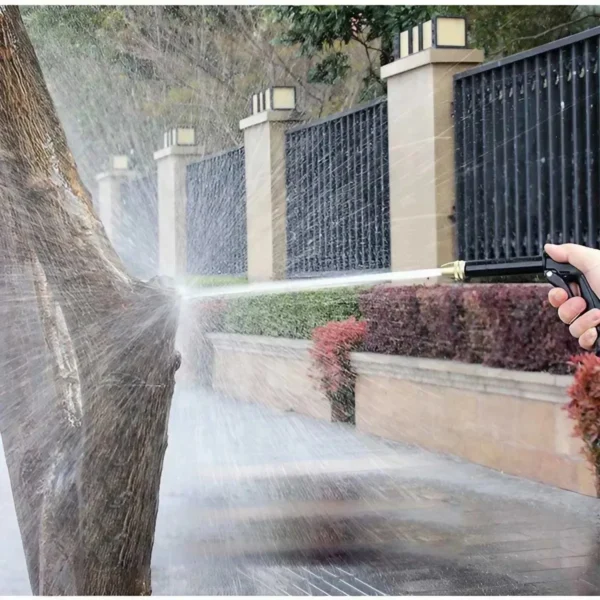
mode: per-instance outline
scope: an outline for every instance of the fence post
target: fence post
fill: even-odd
[[[300,120],[296,110],[295,87],[275,87],[253,96],[253,115],[240,121],[240,128],[244,133],[246,194],[247,242],[247,264],[249,281],[265,281],[285,278],[286,272],[286,189],[285,166],[285,130],[292,124]]]
[[[122,156],[112,156],[110,159],[110,167],[108,171],[101,173],[96,176],[97,186],[97,202],[98,212],[109,240],[114,244],[114,225],[119,216],[121,200],[121,183],[132,175],[133,172],[129,169],[128,157],[124,155]]]
[[[187,200],[186,169],[189,164],[200,159],[202,154],[196,143],[196,133],[194,128],[184,127],[176,127],[164,133],[164,144],[162,149],[154,153],[157,169],[158,223],[158,273],[174,278],[179,278],[187,272],[187,249],[186,220]]]
[[[483,62],[483,51],[466,47],[466,24],[464,19],[438,18],[399,35],[399,59],[381,68],[381,78],[387,81],[389,142],[391,269],[398,270],[436,267],[455,258],[454,227],[451,222],[454,203],[454,136],[452,111],[454,75]]]

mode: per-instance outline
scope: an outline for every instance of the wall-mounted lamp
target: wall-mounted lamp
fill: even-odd
[[[431,46],[437,48],[467,48],[467,23],[465,17],[436,17],[422,26],[425,30],[427,24],[431,24],[428,28],[431,32]]]
[[[421,37],[421,25],[417,25],[412,28],[412,38],[411,53],[415,53],[422,50]]]
[[[398,57],[403,58],[409,55],[411,51],[410,37],[408,31],[404,31],[399,34],[399,48],[400,52]]]
[[[467,23],[465,17],[444,17],[440,16],[415,26],[411,29],[397,33],[394,37],[394,59],[404,58],[415,53],[432,48],[467,48]]]
[[[111,161],[112,163],[112,170],[128,170],[129,166],[129,159],[127,155],[117,155],[112,157]]]
[[[291,110],[295,110],[296,106],[296,88],[292,86],[274,86],[260,93],[252,95],[252,114],[257,114],[266,111]]]
[[[194,146],[196,143],[196,130],[192,127],[176,127],[164,133],[164,148],[175,146]]]
[[[295,110],[296,106],[296,88],[292,86],[279,86],[270,88],[265,92],[266,104],[266,110]]]

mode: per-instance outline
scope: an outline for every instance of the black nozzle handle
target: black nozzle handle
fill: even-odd
[[[584,274],[576,268],[569,264],[558,263],[544,254],[545,264],[544,264],[546,280],[554,287],[558,287],[564,289],[570,298],[575,296],[570,284],[574,283],[578,285],[579,289],[580,295],[586,302],[586,307],[585,312],[595,308],[600,309],[600,300],[596,294],[592,289]],[[597,337],[594,348],[595,355],[600,356],[600,326],[596,326]]]

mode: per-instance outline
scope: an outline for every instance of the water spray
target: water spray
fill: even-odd
[[[371,273],[334,277],[277,281],[216,288],[186,289],[182,290],[182,298],[187,299],[212,299],[255,296],[312,291],[317,291],[347,287],[356,287],[424,280],[441,277],[447,277],[459,282],[464,282],[474,278],[489,278],[519,275],[543,275],[551,286],[564,289],[570,299],[576,294],[570,286],[576,284],[588,310],[600,307],[600,300],[592,289],[583,273],[571,264],[556,262],[545,253],[539,256],[496,260],[476,260],[466,261],[460,260],[445,264],[440,268],[379,273]],[[598,340],[595,351],[600,354],[600,328],[598,328]]]

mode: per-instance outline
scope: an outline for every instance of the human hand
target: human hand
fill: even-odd
[[[580,346],[587,350],[592,350],[598,337],[597,327],[600,323],[600,309],[586,310],[586,301],[578,295],[569,299],[566,291],[559,288],[552,288],[548,295],[549,301],[552,306],[558,309],[558,315],[562,322],[568,324],[571,335],[578,338]],[[580,270],[585,276],[593,291],[600,297],[600,250],[570,243],[561,245],[545,244],[545,250],[550,257],[557,262],[570,264]]]

